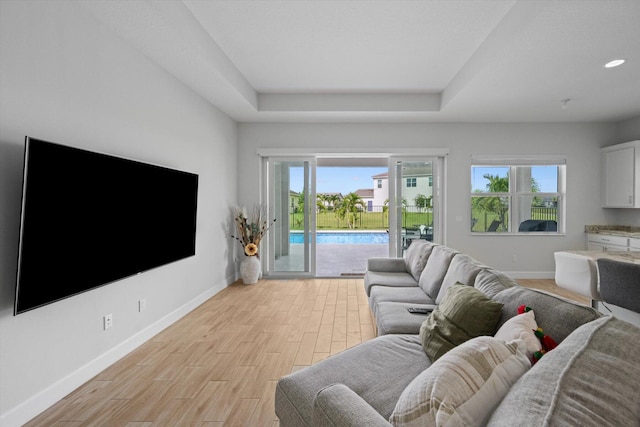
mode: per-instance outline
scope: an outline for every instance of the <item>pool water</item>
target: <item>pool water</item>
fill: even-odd
[[[387,232],[316,232],[316,244],[389,244],[389,236]],[[303,243],[303,237],[302,233],[290,233],[290,243],[295,244]]]

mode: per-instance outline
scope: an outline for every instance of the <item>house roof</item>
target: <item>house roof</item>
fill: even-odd
[[[363,198],[373,198],[374,196],[374,190],[372,189],[359,189],[354,192],[360,197]]]
[[[108,28],[212,104],[240,122],[616,122],[640,116],[640,42],[640,0],[555,1],[489,0],[466,2],[443,0],[419,1],[410,0],[341,2],[284,0],[275,2],[185,0],[181,1],[77,2],[78,6],[94,16]],[[628,61],[618,68],[604,69],[605,62],[621,57]]]

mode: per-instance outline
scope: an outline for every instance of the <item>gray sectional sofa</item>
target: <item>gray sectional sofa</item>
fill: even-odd
[[[407,425],[559,425],[602,426],[609,425],[640,425],[640,402],[636,387],[640,380],[640,329],[613,317],[603,316],[594,309],[551,295],[522,287],[505,275],[449,248],[428,243],[411,244],[403,259],[372,259],[365,280],[365,286],[378,329],[379,336],[280,379],[276,386],[275,407],[281,426],[374,426]],[[424,338],[420,327],[428,315],[409,314],[406,306],[442,304],[435,310],[443,309],[448,303],[447,291],[460,283],[477,289],[494,303],[501,304],[496,329],[499,333],[512,323],[525,318],[516,313],[522,304],[533,308],[537,325],[560,345],[547,353],[531,367],[522,340],[506,341],[487,336],[477,337],[457,346],[433,362],[427,355]],[[499,352],[504,357],[493,371],[456,383],[463,375],[491,364]],[[467,396],[458,388],[461,383],[478,383],[479,388]],[[481,363],[477,361],[487,355],[488,359]]]
[[[368,260],[368,268],[364,278],[365,288],[378,335],[393,334],[417,334],[421,325],[429,314],[408,313],[408,307],[415,307],[431,309],[441,302],[448,288],[457,283],[474,286],[490,297],[507,288],[518,285],[515,281],[503,273],[480,263],[471,257],[448,247],[417,239],[409,246],[403,258],[372,258]]]

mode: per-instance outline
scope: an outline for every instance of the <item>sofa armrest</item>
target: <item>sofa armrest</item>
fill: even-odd
[[[390,258],[377,257],[373,258],[369,258],[367,264],[367,271],[388,272],[407,272],[405,261],[403,258]]]
[[[392,425],[386,420],[372,407],[357,394],[344,384],[333,384],[319,391],[314,401],[313,414],[313,426],[322,427],[353,427],[357,426],[378,427],[389,427]]]

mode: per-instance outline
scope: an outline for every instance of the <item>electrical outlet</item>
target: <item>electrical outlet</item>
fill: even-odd
[[[112,314],[107,314],[109,315],[105,315],[103,319],[104,321],[104,330],[106,330],[112,327],[113,325],[113,321]]]
[[[146,299],[144,298],[139,300],[139,312],[141,312],[145,310],[146,308]]]
[[[512,262],[517,262],[518,259],[516,254],[513,254],[512,257]]]

